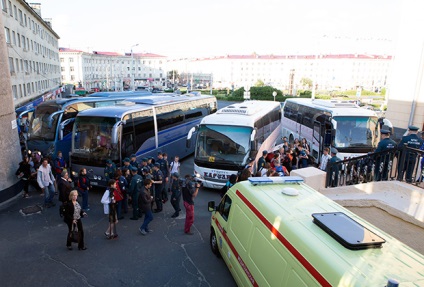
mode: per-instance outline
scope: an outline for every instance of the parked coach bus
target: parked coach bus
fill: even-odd
[[[99,107],[113,105],[126,99],[142,97],[152,93],[138,92],[101,92],[93,94],[89,97],[83,97],[60,99],[52,100],[43,102],[33,109],[26,112],[34,112],[29,125],[27,140],[27,146],[29,150],[39,150],[45,156],[51,156],[54,160],[58,151],[62,151],[64,159],[68,161],[69,153],[71,149],[71,136],[74,120],[79,111]],[[18,124],[24,114],[19,115]]]
[[[270,152],[281,138],[281,107],[279,102],[265,101],[246,101],[241,103],[237,103],[218,110],[215,114],[205,117],[196,129],[197,133],[194,160],[194,170],[196,174],[199,174],[205,187],[217,189],[222,188],[231,175],[240,172],[249,162],[249,158],[254,159],[256,164],[264,149]],[[192,133],[189,133],[188,139],[190,140]],[[253,167],[254,171],[257,167]]]
[[[378,228],[303,183],[300,177],[253,177],[246,181],[239,182],[229,189],[216,208],[214,202],[209,202],[208,207],[211,212],[210,243],[213,253],[224,259],[238,286],[306,287],[331,286],[345,287],[424,286],[424,256]]]
[[[183,95],[175,95],[157,94],[153,96],[140,97],[136,100],[122,102],[114,106],[104,107],[82,111],[76,116],[72,140],[71,169],[77,173],[82,167],[87,168],[89,179],[93,185],[105,186],[104,169],[108,158],[119,166],[124,158],[136,153],[138,159],[149,156],[156,156],[159,150],[167,152],[170,159],[177,155],[182,158],[192,153],[194,148],[186,148],[186,142],[187,134],[193,126],[198,125],[203,117],[216,111],[217,107],[216,97],[204,95],[196,96],[191,94]]]
[[[306,138],[310,148],[310,154],[318,164],[324,147],[333,147],[337,148],[339,157],[342,158],[362,155],[375,150],[380,139],[380,127],[377,114],[371,110],[361,108],[352,102],[346,101],[334,101],[303,99],[287,99],[284,104],[282,122],[282,135],[288,138],[289,142],[293,142],[295,138]]]

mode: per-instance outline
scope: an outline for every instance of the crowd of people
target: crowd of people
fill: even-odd
[[[139,228],[141,234],[146,235],[153,231],[149,228],[149,224],[153,219],[153,213],[162,212],[164,204],[170,201],[174,211],[172,218],[178,217],[181,211],[181,198],[186,212],[186,219],[184,229],[185,234],[192,235],[191,227],[194,222],[194,200],[199,190],[200,184],[194,180],[194,175],[180,176],[180,166],[179,157],[175,156],[172,162],[168,162],[166,153],[158,152],[157,158],[143,158],[138,163],[135,154],[123,160],[121,167],[117,168],[111,160],[107,160],[104,175],[107,181],[107,187],[100,202],[104,205],[104,212],[108,218],[108,227],[105,233],[106,238],[113,239],[118,237],[117,228],[118,221],[124,218],[125,213],[131,213],[130,220],[138,220],[144,216],[144,220]],[[83,227],[81,219],[90,211],[89,200],[89,193],[92,187],[85,167],[80,170],[77,178],[71,179],[65,162],[62,157],[62,153],[58,151],[58,156],[53,160],[47,157],[43,158],[40,152],[23,151],[23,160],[15,174],[24,181],[24,198],[29,198],[29,186],[33,186],[38,191],[40,195],[44,195],[44,208],[50,208],[55,206],[54,197],[58,194],[58,199],[61,203],[59,211],[68,227],[66,247],[72,251],[72,242],[78,242],[78,250],[85,250]],[[81,205],[78,201],[78,195],[82,198]]]

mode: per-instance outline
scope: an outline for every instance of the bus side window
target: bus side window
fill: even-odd
[[[228,196],[224,196],[224,197],[221,202],[218,210],[221,215],[222,216],[224,220],[228,221],[228,218],[232,202],[231,198]]]

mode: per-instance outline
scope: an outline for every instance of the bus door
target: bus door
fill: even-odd
[[[318,162],[320,160],[322,151],[323,150],[322,141],[321,130],[322,132],[322,126],[320,122],[316,121],[314,121],[313,135],[312,140],[312,148],[311,146],[312,155],[315,159],[315,162]]]
[[[302,126],[302,115],[303,114],[299,113],[297,115],[296,125],[296,129],[297,133],[296,137],[300,140],[302,136],[301,134],[302,130],[301,132]]]
[[[325,122],[324,133],[324,145],[325,147],[329,147],[332,145],[335,135],[335,129],[334,131],[332,122],[328,121]],[[333,121],[332,119],[331,121]]]

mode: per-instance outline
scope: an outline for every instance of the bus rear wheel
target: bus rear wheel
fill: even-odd
[[[219,250],[217,238],[215,233],[213,229],[211,230],[210,239],[210,244],[212,252],[219,258],[221,257],[220,251]]]

